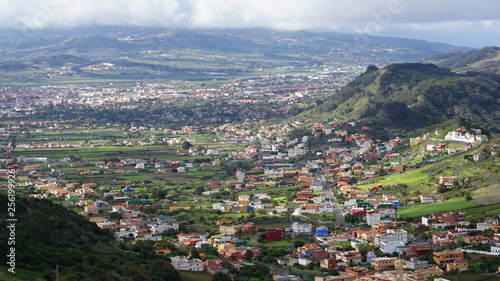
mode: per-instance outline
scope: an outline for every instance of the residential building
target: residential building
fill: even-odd
[[[407,269],[418,270],[428,268],[428,261],[421,260],[423,261],[418,260],[418,258],[414,257],[413,257],[408,261],[406,263],[406,267]]]
[[[445,265],[445,264],[454,262],[455,260],[459,260],[464,258],[464,255],[462,251],[458,250],[445,250],[443,251],[438,251],[433,253],[433,258],[436,264],[441,265]]]
[[[463,259],[457,259],[452,262],[446,264],[446,272],[448,272],[454,270],[460,272],[467,270],[468,270],[468,264],[467,260]]]
[[[337,252],[336,255],[336,259],[339,259],[343,261],[345,265],[354,264],[359,264],[362,262],[361,259],[361,253],[356,251],[343,251],[341,252]]]
[[[99,207],[98,207],[94,205],[88,205],[90,206],[85,206],[84,209],[84,213],[87,214],[98,214],[99,210]]]
[[[310,234],[312,230],[312,224],[302,223],[297,222],[293,222],[292,227],[292,232],[295,234]]]
[[[176,222],[168,224],[166,223],[159,224],[155,224],[151,225],[151,233],[154,235],[160,234],[165,231],[172,229],[178,232],[179,230],[179,224]]]
[[[266,233],[266,241],[275,241],[283,239],[283,230],[281,229],[278,229],[274,230],[267,230]]]
[[[316,235],[317,237],[321,237],[328,236],[329,233],[328,228],[329,227],[323,226],[320,226],[316,227]]]
[[[186,271],[203,271],[203,262],[199,259],[197,259],[189,260],[184,257],[180,256],[175,257],[171,258],[171,263],[177,270]]]
[[[330,269],[340,267],[345,265],[341,259],[332,258],[328,258],[320,261],[320,266],[321,268]]]
[[[388,243],[398,243],[396,242],[407,243],[408,241],[407,231],[400,229],[387,229],[385,233],[380,233],[375,236],[375,241],[373,242],[377,245],[381,245],[383,243],[381,242]]]
[[[433,215],[429,217],[422,217],[422,224],[432,227],[437,228],[443,228],[447,226],[454,225],[467,225],[466,216],[465,212],[454,212],[450,211],[452,212],[445,213],[442,215]]]
[[[391,258],[387,257],[383,257],[381,258],[376,258],[372,259],[372,261],[371,265],[374,269],[379,271],[384,270],[390,269],[395,267],[395,263],[399,259],[395,257]]]

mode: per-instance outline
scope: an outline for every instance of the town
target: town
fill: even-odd
[[[402,135],[384,139],[370,137],[378,129],[352,122],[327,120],[322,124],[306,120],[290,122],[269,121],[273,116],[283,118],[292,111],[316,103],[320,87],[340,87],[348,78],[335,79],[331,76],[287,85],[266,78],[213,85],[202,86],[189,90],[165,90],[169,85],[151,84],[120,90],[93,86],[79,91],[69,86],[62,91],[50,87],[4,88],[3,95],[8,98],[2,109],[5,119],[0,130],[3,142],[0,175],[5,182],[10,169],[17,172],[17,192],[33,198],[51,200],[86,217],[101,229],[111,231],[122,249],[132,252],[136,243],[146,243],[159,255],[166,256],[172,265],[181,272],[196,272],[198,277],[210,280],[212,275],[221,272],[230,276],[279,280],[317,280],[448,280],[456,275],[493,274],[500,270],[500,229],[498,204],[482,206],[461,190],[469,184],[464,174],[451,174],[443,170],[431,175],[423,172],[426,168],[441,165],[454,155],[461,155],[467,165],[479,165],[497,157],[498,144],[489,144],[489,137],[478,128],[458,126],[428,132],[413,138]],[[125,109],[138,119],[132,121],[105,115],[102,120],[83,118],[89,109],[109,111]],[[175,104],[180,110],[148,115],[140,104],[145,103]],[[61,112],[53,120],[33,121],[50,113],[43,106]],[[200,109],[200,101],[220,105],[211,110]],[[76,118],[64,120],[70,111]],[[268,94],[281,88],[282,94]]]

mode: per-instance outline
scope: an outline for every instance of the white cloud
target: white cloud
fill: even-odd
[[[160,0],[0,0],[0,27],[28,27],[32,29],[52,27],[63,28],[90,25],[111,25],[156,26],[188,28],[227,28],[260,27],[293,30],[301,29],[343,32],[350,33],[360,30],[367,33],[378,34],[399,34],[405,30],[409,35],[413,32],[437,32],[458,33],[463,32],[500,34],[500,2],[496,0],[471,1],[467,0],[341,0]]]

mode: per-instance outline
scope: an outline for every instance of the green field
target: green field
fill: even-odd
[[[457,199],[452,199],[441,202],[424,204],[413,206],[398,210],[397,214],[403,217],[415,217],[437,213],[451,211],[464,211],[465,209],[475,207],[481,205],[473,201],[467,201],[463,198],[455,198]]]
[[[500,213],[500,203],[497,204],[489,205],[472,208],[466,210],[467,217],[468,219],[494,215]]]
[[[281,241],[274,241],[266,242],[265,241],[264,246],[272,248],[288,248],[293,247],[294,243],[293,241],[283,240],[279,240]]]
[[[381,184],[385,186],[399,184],[405,184],[411,187],[417,186],[421,184],[426,184],[428,181],[428,174],[423,170],[426,168],[422,168],[415,170],[403,173],[404,174],[395,174],[381,177],[379,180],[373,183],[364,185],[360,185],[358,188],[366,190],[370,187],[375,186]]]
[[[180,271],[181,275],[183,281],[208,281],[212,280],[213,275],[207,272],[202,272],[184,271]]]

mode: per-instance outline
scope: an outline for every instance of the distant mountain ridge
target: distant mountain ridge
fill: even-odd
[[[298,53],[310,59],[311,56],[323,56],[327,57],[337,52],[355,53],[351,56],[356,60],[375,53],[382,58],[391,58],[395,61],[399,60],[414,61],[421,60],[435,54],[457,49],[465,52],[471,48],[448,45],[450,44],[428,42],[423,40],[389,37],[367,36],[368,40],[361,45],[358,34],[347,34],[324,32],[293,31],[288,32],[265,29],[182,30],[177,30],[161,28],[126,28],[122,27],[110,28],[103,27],[101,32],[94,28],[68,30],[58,32],[54,30],[41,31],[29,37],[20,38],[9,38],[9,36],[0,36],[0,60],[16,58],[22,60],[35,57],[68,54],[74,55],[75,50],[81,53],[85,53],[85,59],[97,56],[90,52],[97,49],[112,49],[124,52],[128,51],[132,53],[142,50],[154,50],[193,49],[234,53],[251,53],[272,55],[291,56],[296,60]]]
[[[490,47],[485,47],[479,50],[473,50],[466,52],[462,52],[456,50],[432,56],[429,60],[437,65],[441,67],[450,69],[457,72],[478,71],[482,72],[500,74],[500,48],[495,46],[488,46]]]
[[[378,69],[374,66],[370,66],[365,73],[359,76],[319,106],[311,110],[302,113],[292,119],[303,120],[311,119],[319,121],[329,120],[357,121],[369,125],[379,125],[385,128],[400,130],[411,130],[453,119],[462,118],[476,124],[481,124],[491,132],[500,132],[500,77],[495,75],[473,73],[468,75],[458,74],[431,64],[408,63],[390,65],[382,69]]]

